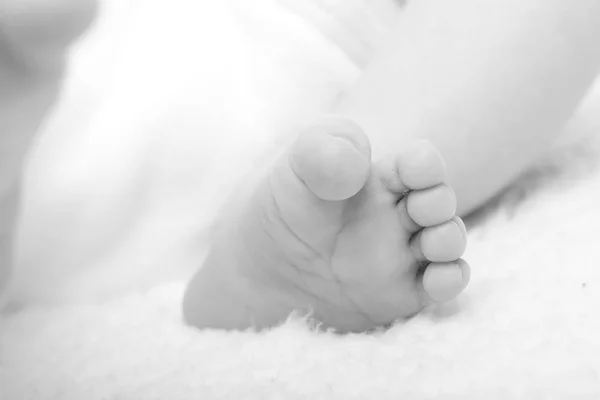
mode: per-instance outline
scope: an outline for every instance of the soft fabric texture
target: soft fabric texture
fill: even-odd
[[[106,0],[98,27],[78,46],[62,103],[57,107],[31,160],[21,234],[19,271],[12,295],[17,312],[0,317],[0,399],[288,399],[589,398],[600,398],[600,252],[597,229],[600,224],[600,172],[597,167],[600,121],[600,88],[593,91],[567,129],[569,136],[540,165],[474,219],[466,258],[474,268],[468,290],[455,302],[433,308],[386,331],[357,335],[312,332],[297,318],[276,329],[264,333],[200,331],[182,325],[180,303],[186,279],[202,262],[211,223],[225,197],[235,190],[235,184],[254,164],[269,162],[262,155],[288,142],[291,132],[327,108],[339,91],[354,80],[397,8],[388,1],[260,1],[231,3],[153,0]],[[352,34],[362,39],[366,45],[353,47]]]

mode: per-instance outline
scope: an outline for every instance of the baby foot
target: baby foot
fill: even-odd
[[[469,266],[460,258],[466,247],[466,230],[461,220],[455,216],[456,201],[452,190],[444,184],[445,168],[442,159],[428,141],[401,150],[396,156],[370,164],[370,143],[359,127],[347,121],[333,118],[322,122],[303,133],[260,183],[247,193],[247,198],[236,198],[236,205],[219,233],[205,263],[189,284],[182,307],[187,322],[201,328],[243,329],[252,326],[260,328],[272,326],[285,320],[292,311],[310,312],[315,319],[325,325],[342,331],[362,331],[387,324],[414,314],[430,303],[451,300],[463,290],[469,279]]]

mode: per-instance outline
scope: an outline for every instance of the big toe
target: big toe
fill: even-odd
[[[290,163],[294,172],[315,195],[324,200],[335,201],[348,199],[360,191],[365,184],[370,172],[370,162],[371,150],[369,140],[359,126],[343,118],[330,117],[322,120],[302,132],[292,147],[290,154]]]

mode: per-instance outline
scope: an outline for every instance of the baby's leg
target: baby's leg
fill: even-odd
[[[19,185],[26,153],[45,114],[57,96],[64,67],[66,49],[69,43],[83,31],[93,18],[95,7],[95,0],[65,0],[61,1],[37,0],[5,2],[0,2],[0,300],[8,282],[10,270],[14,224],[18,211]]]
[[[362,126],[372,141],[374,159],[395,151],[409,139],[425,137],[434,143],[447,162],[449,182],[458,195],[458,215],[465,215],[505,186],[546,150],[569,118],[595,77],[600,64],[600,0],[565,1],[561,0],[420,0],[410,2],[388,39],[381,47],[363,75],[341,103],[337,111]]]

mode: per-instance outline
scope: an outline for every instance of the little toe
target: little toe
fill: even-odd
[[[411,191],[407,196],[403,205],[406,209],[408,216],[418,225],[422,227],[429,227],[441,224],[452,219],[456,212],[457,203],[455,195],[451,188],[444,184],[442,184],[427,189]]]
[[[444,302],[452,300],[460,294],[466,287],[470,279],[470,267],[464,260],[460,259],[454,262],[444,263],[432,263],[426,267],[422,277],[422,283],[423,289],[429,301],[436,302]]]
[[[416,258],[422,261],[426,260],[434,262],[446,262],[453,261],[461,257],[466,249],[467,237],[465,227],[462,221],[459,217],[454,217],[453,219],[442,224],[431,227],[425,228],[415,234],[411,240],[411,245]]]
[[[348,199],[360,191],[365,184],[370,173],[370,160],[371,152],[369,140],[359,126],[346,119],[332,117],[320,121],[302,132],[292,147],[289,158],[291,167],[294,172],[316,196],[324,200],[336,201]]]

